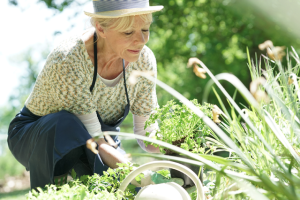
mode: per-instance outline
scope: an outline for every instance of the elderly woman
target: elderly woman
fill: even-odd
[[[152,13],[161,10],[164,6],[149,6],[149,0],[119,1],[115,0],[107,1],[101,0],[93,1],[94,12],[85,12],[86,15],[90,16],[93,27],[78,35],[65,40],[50,53],[44,67],[38,77],[35,85],[23,108],[12,121],[9,128],[8,139],[9,148],[18,161],[30,171],[31,188],[42,187],[57,180],[65,182],[68,172],[73,168],[78,176],[97,173],[101,175],[108,167],[117,168],[116,163],[123,163],[128,162],[124,157],[124,151],[120,149],[120,142],[117,137],[113,137],[117,147],[110,146],[104,138],[101,131],[119,131],[119,126],[131,110],[134,120],[134,134],[145,135],[145,131],[154,132],[155,124],[147,130],[143,128],[146,120],[157,106],[155,83],[141,77],[133,87],[128,84],[128,78],[133,70],[153,71],[156,76],[156,60],[152,51],[145,45],[149,39],[149,30],[152,20]],[[100,139],[97,141],[98,155],[93,154],[85,145],[87,140],[100,135]],[[158,148],[151,146],[144,147],[143,141],[138,141],[141,147],[148,152],[159,152]]]

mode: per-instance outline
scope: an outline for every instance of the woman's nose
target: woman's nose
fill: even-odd
[[[137,34],[136,35],[135,42],[138,44],[145,44],[147,41],[148,35],[145,35],[142,31]]]

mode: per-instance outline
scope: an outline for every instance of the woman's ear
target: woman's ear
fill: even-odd
[[[96,25],[96,29],[98,33],[100,36],[100,37],[105,38],[106,38],[105,31],[103,28],[104,27],[100,27],[102,26],[98,23]]]

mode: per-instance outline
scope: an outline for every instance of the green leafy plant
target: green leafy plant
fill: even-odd
[[[190,108],[183,104],[178,104],[172,100],[165,105],[160,108],[156,109],[156,112],[152,114],[145,124],[145,129],[149,126],[157,121],[159,125],[159,130],[157,130],[155,137],[160,140],[179,147],[191,152],[204,154],[207,146],[206,143],[206,137],[211,135],[212,132],[210,128],[204,123],[202,119],[197,116]],[[213,105],[206,103],[204,105],[200,105],[195,98],[195,100],[190,101],[201,110],[208,116],[212,119],[212,111]],[[165,154],[168,155],[174,154],[174,152],[170,150],[160,146],[160,151]],[[151,144],[157,146],[153,143],[145,142],[146,145]],[[212,150],[214,148],[209,148],[208,151]],[[146,136],[149,136],[149,133],[146,133]]]
[[[245,174],[257,176],[258,180],[250,182],[264,194],[264,199],[299,199],[299,188],[297,184],[299,181],[299,166],[300,162],[299,147],[299,98],[299,89],[299,85],[296,74],[299,74],[299,58],[294,49],[287,57],[288,66],[285,68],[282,66],[280,58],[275,58],[278,53],[276,47],[270,47],[268,54],[270,58],[263,56],[265,63],[265,68],[263,71],[261,61],[251,61],[249,56],[249,67],[253,81],[250,86],[251,95],[241,82],[234,76],[226,73],[213,76],[209,70],[199,59],[196,63],[203,67],[211,77],[213,81],[227,98],[232,108],[230,116],[227,112],[227,122],[221,124],[223,128],[229,132],[232,140],[239,145],[239,152],[235,151],[230,159],[236,163],[244,164],[249,168]],[[216,185],[214,194],[213,192],[214,199],[229,199],[248,198],[244,193],[236,193],[232,196],[232,191],[236,191],[236,182],[232,179],[228,179],[216,172],[215,181]],[[218,81],[229,81],[240,92],[248,102],[250,106],[241,110]],[[233,164],[226,165],[226,169],[238,169],[238,171],[245,171],[241,168],[236,168]],[[296,65],[292,67],[292,60],[288,57],[291,56],[296,60]],[[208,84],[207,92],[210,90],[211,84]],[[224,193],[216,191],[221,189]],[[224,107],[223,103],[220,100],[220,104]],[[220,96],[216,93],[218,100]]]
[[[62,186],[49,185],[44,188],[37,188],[38,192],[33,190],[27,194],[27,199],[33,200],[38,199],[95,199],[112,200],[133,199],[136,194],[135,187],[134,185],[129,185],[123,195],[117,191],[119,190],[120,184],[133,169],[133,164],[118,164],[120,168],[114,169],[109,169],[101,176],[95,174],[92,176],[81,176],[80,178],[76,178],[76,174],[72,173],[72,175],[75,179]]]

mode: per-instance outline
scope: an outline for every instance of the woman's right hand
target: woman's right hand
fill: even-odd
[[[117,150],[108,143],[106,142],[104,138],[101,138],[97,140],[97,144],[96,143],[94,140],[95,139],[90,139],[86,142],[87,148],[91,150],[94,154],[99,153],[100,156],[103,162],[109,167],[114,169],[119,167],[118,166],[117,163],[129,163],[129,160]],[[98,151],[96,148],[97,146],[98,143]]]
[[[101,138],[97,140],[98,145],[98,152],[100,156],[104,163],[105,164],[111,168],[116,169],[114,168],[118,168],[117,162],[118,163],[129,163],[129,160],[125,158],[123,154],[122,154],[108,143],[106,142],[104,138]]]

